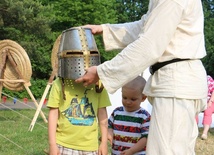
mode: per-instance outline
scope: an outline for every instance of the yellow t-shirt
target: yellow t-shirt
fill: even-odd
[[[62,87],[61,83],[61,79],[57,78],[53,83],[50,93],[48,102],[47,106],[54,108],[59,108],[59,117],[57,126],[56,137],[57,144],[61,145],[65,147],[70,148],[77,150],[92,151],[98,150],[98,127],[97,116],[98,108],[106,107],[111,105],[110,102],[109,97],[105,89],[100,93],[96,93],[95,87],[94,85],[86,87],[85,88],[82,84],[78,84],[71,80],[65,80],[65,84],[64,91],[66,96],[66,100],[63,100]]]

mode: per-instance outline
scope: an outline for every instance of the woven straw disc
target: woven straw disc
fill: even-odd
[[[55,68],[57,74],[58,72],[58,56],[57,55],[60,43],[61,37],[61,33],[57,38],[53,46],[51,55],[51,59],[52,69],[54,70]]]
[[[26,82],[29,82],[31,78],[32,72],[31,64],[28,56],[26,52],[19,44],[14,41],[10,40],[4,40],[0,41],[0,64],[3,65],[2,59],[2,56],[5,50],[8,49],[8,50],[11,54],[21,74],[21,75]],[[12,80],[16,80],[21,79],[18,74],[14,68],[14,67],[10,62],[8,58],[7,58],[6,62],[6,66],[1,78],[4,79]],[[24,89],[24,86],[22,82],[4,81],[2,86],[10,90],[17,91]]]

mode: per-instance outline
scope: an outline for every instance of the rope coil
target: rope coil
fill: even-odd
[[[3,56],[6,53],[4,52],[9,52],[10,55],[15,63],[17,68],[20,72],[24,81],[27,83],[29,83],[32,75],[32,72],[31,63],[28,56],[26,52],[19,44],[14,41],[10,40],[4,40],[0,41],[0,61],[2,64]],[[4,79],[6,80],[2,82],[4,87],[10,90],[17,91],[23,90],[24,88],[23,83],[15,81],[12,80],[17,80],[21,78],[16,71],[13,65],[12,66],[10,61],[6,61],[5,64],[5,68],[4,72],[0,78]]]

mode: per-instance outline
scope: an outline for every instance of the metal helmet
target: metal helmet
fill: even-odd
[[[92,30],[88,28],[78,27],[73,27],[62,32],[62,36],[60,42],[58,53],[58,76],[67,79],[72,79],[74,80],[84,75],[85,73],[85,69],[90,68],[88,67],[99,65],[100,63],[100,55],[98,50],[96,44],[95,40],[91,31]]]

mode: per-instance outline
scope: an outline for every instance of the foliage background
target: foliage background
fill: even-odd
[[[61,0],[0,0],[0,40],[9,39],[17,42],[26,50],[31,62],[33,73],[31,80],[32,85],[30,88],[36,99],[42,96],[45,87],[47,83],[52,70],[51,65],[51,54],[53,45],[57,37],[62,31],[71,27],[79,26],[87,24],[118,23],[129,22],[139,20],[144,13],[146,13],[149,0],[140,1],[142,0],[77,0],[73,1]],[[206,42],[207,56],[202,60],[207,71],[207,73],[214,77],[214,57],[213,53],[214,49],[214,9],[214,0],[202,0],[205,17],[205,30],[204,28]],[[103,62],[109,60],[115,56],[118,51],[106,52],[104,50],[103,44],[101,36],[95,36],[96,42],[101,55],[101,61]],[[26,91],[24,90],[20,92],[12,92],[4,88],[3,91],[9,94],[20,98],[29,97]]]

